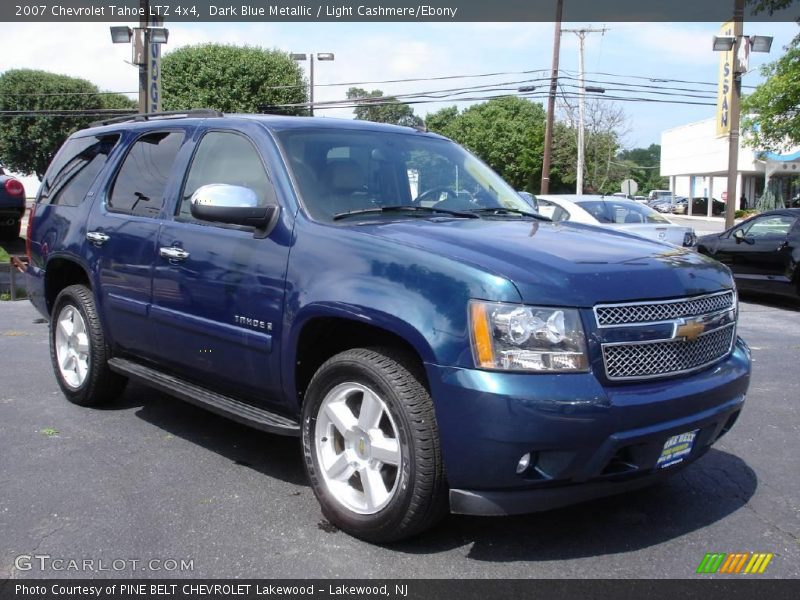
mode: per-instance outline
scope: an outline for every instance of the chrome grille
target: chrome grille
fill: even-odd
[[[675,340],[639,343],[608,344],[603,346],[603,353],[607,377],[613,380],[643,378],[681,373],[699,369],[712,363],[726,355],[731,349],[735,332],[735,325],[731,324],[703,334],[693,341]]]
[[[734,307],[735,301],[733,290],[710,295],[667,301],[612,305],[599,305],[594,308],[598,326],[603,327],[668,321],[684,317],[689,317],[707,314],[729,309]]]

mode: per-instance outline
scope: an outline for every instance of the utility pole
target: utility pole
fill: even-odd
[[[551,79],[546,120],[544,147],[540,193],[545,194],[549,194],[550,172],[555,108],[557,89],[560,53],[561,25],[563,10],[563,0],[557,0],[553,50]]]
[[[586,92],[584,63],[585,41],[586,34],[591,33],[605,33],[606,28],[595,29],[589,28],[581,29],[568,29],[562,30],[575,33],[579,39],[579,54],[578,59],[579,81],[579,114],[577,154],[576,193],[579,195],[583,193],[583,188],[585,157],[585,96]]]

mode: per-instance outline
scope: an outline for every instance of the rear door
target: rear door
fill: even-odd
[[[160,360],[188,378],[220,391],[260,403],[280,398],[279,353],[275,347],[280,338],[285,276],[291,238],[292,216],[282,211],[278,224],[268,237],[259,239],[249,227],[199,221],[191,216],[190,197],[199,187],[209,184],[229,184],[247,187],[255,191],[261,204],[275,204],[277,200],[272,177],[254,139],[267,135],[255,127],[249,135],[233,130],[218,129],[206,131],[198,141],[175,210],[165,221],[158,238],[156,252],[160,253],[155,270],[151,318],[157,330]]]
[[[99,199],[100,205],[91,212],[86,229],[86,253],[96,284],[106,327],[115,345],[126,353],[149,358],[156,355],[155,341],[157,333],[148,317],[152,288],[152,276],[158,233],[163,216],[163,207],[170,188],[176,186],[173,166],[184,143],[192,135],[189,126],[176,126],[161,130],[148,130],[138,134],[116,171],[110,175],[105,194]]]

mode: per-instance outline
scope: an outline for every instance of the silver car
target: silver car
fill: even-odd
[[[696,245],[696,236],[693,228],[672,223],[667,217],[648,206],[630,200],[607,196],[595,195],[538,195],[539,213],[556,221],[568,221],[608,227],[624,231],[647,238],[682,246],[690,247]]]

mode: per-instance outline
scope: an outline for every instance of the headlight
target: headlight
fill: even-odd
[[[469,306],[472,350],[476,366],[486,369],[515,371],[564,372],[576,372],[589,370],[585,336],[578,311],[573,309],[528,306],[472,300]]]

